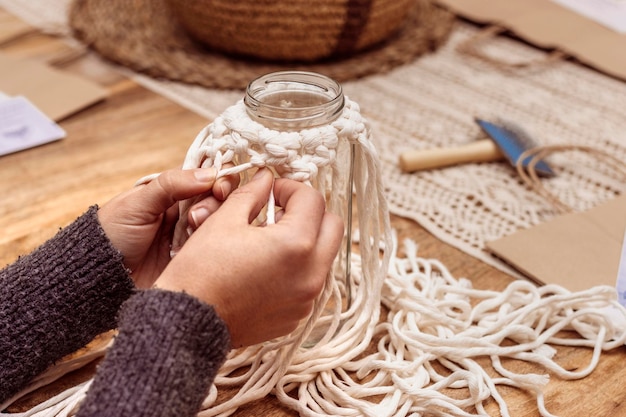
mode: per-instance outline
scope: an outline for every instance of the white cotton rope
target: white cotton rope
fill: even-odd
[[[327,195],[327,208],[346,219],[350,146],[355,148],[354,183],[359,229],[359,254],[351,254],[351,286],[345,285],[345,254],[340,254],[310,317],[292,335],[231,352],[202,406],[201,416],[228,416],[245,404],[271,394],[302,416],[436,416],[449,417],[488,416],[487,403],[496,404],[498,416],[511,416],[499,386],[516,387],[534,395],[541,416],[553,416],[545,406],[542,388],[549,382],[549,373],[561,379],[584,378],[596,368],[602,351],[618,348],[626,342],[626,310],[618,303],[616,289],[604,285],[575,293],[554,285],[538,287],[525,280],[514,281],[502,291],[474,290],[469,279],[455,279],[440,261],[417,257],[418,246],[410,240],[404,241],[404,257],[398,256],[396,238],[390,227],[379,166],[366,121],[361,116],[357,105],[346,98],[346,106],[341,116],[330,125],[296,132],[277,132],[266,128],[248,118],[243,103],[239,101],[198,134],[184,161],[184,169],[216,166],[220,176],[241,173],[245,183],[248,168],[272,167],[279,176],[304,181]],[[61,394],[19,417],[68,416],[85,395],[87,384]],[[554,360],[558,345],[592,348],[592,356],[588,366],[570,372]],[[534,363],[541,373],[517,373],[506,368],[504,358]],[[219,388],[236,388],[236,394],[222,402],[218,402]],[[346,288],[352,291],[349,307],[345,308]],[[387,316],[380,317],[383,305]]]

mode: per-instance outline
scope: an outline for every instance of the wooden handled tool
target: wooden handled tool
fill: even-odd
[[[509,124],[496,124],[477,119],[476,122],[490,138],[456,147],[422,150],[413,150],[402,153],[399,158],[399,164],[402,171],[408,172],[438,168],[467,163],[491,162],[506,159],[514,166],[521,155],[528,149],[535,147],[534,141],[520,129]],[[545,161],[539,161],[535,166],[535,170],[539,175],[550,176],[555,174]],[[526,168],[531,158],[526,158],[522,163]]]
[[[475,163],[496,161],[504,159],[504,155],[495,143],[489,139],[484,139],[478,141],[457,147],[447,148],[439,148],[423,150],[413,150],[402,153],[399,158],[399,165],[403,172],[410,172],[439,168],[466,163]]]

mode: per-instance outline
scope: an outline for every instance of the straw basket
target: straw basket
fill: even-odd
[[[399,31],[416,0],[199,0],[168,0],[171,10],[191,36],[211,48],[225,53],[275,61],[299,61],[308,62],[336,56],[345,56],[368,48],[383,41]]]

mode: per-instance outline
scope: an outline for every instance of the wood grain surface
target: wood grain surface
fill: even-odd
[[[108,99],[60,122],[68,136],[60,141],[0,158],[0,265],[4,266],[39,245],[94,204],[102,204],[115,195],[133,186],[134,181],[145,175],[180,165],[191,140],[208,121],[197,115],[123,77],[109,66],[90,55],[79,55],[63,42],[24,27],[15,17],[0,9],[0,52],[17,57],[26,57],[49,63],[56,63],[57,67],[95,81],[106,88],[110,95]],[[587,378],[575,381],[564,381],[553,375],[545,391],[547,409],[558,416],[626,416],[626,397],[624,369],[626,350],[622,348],[604,354],[597,369]],[[419,256],[441,260],[456,277],[468,277],[477,288],[502,290],[513,278],[438,240],[414,222],[394,216],[392,222],[401,237],[410,237],[419,243]],[[56,392],[93,374],[96,365],[92,364],[30,395],[12,407],[11,411],[23,410]],[[521,417],[539,417],[533,397],[517,389],[503,387],[502,391],[510,407],[511,415]],[[296,414],[280,405],[274,397],[270,396],[239,409],[235,416],[292,416]],[[591,357],[591,350],[582,348],[559,348],[556,360],[570,369],[585,368]],[[512,369],[542,371],[528,364],[510,361],[504,364]],[[500,415],[494,402],[487,409],[493,417]]]

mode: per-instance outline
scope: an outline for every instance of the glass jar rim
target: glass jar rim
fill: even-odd
[[[337,118],[344,106],[345,101],[341,84],[333,79],[322,74],[304,71],[280,71],[263,75],[255,79],[248,84],[244,98],[244,102],[249,115],[262,122],[278,125],[282,124],[289,125],[301,123],[310,126],[326,123]],[[289,108],[263,101],[264,93],[287,91],[290,85],[292,92],[312,92],[328,100],[321,103],[310,105],[298,104]],[[282,86],[283,88],[275,88],[272,92],[272,87]]]

